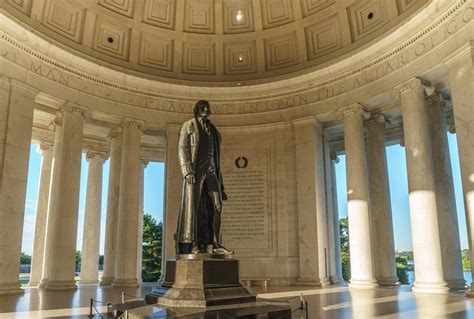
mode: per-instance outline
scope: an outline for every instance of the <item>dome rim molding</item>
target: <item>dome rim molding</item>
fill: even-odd
[[[397,44],[381,56],[370,58],[368,62],[363,65],[338,74],[333,71],[336,75],[325,80],[319,81],[309,78],[312,76],[316,77],[325,70],[319,70],[296,78],[301,82],[296,82],[295,77],[291,80],[301,87],[294,89],[290,89],[282,92],[262,94],[259,88],[274,91],[286,81],[281,81],[250,86],[255,92],[250,92],[249,87],[230,88],[226,87],[206,87],[206,89],[215,91],[220,94],[225,93],[231,93],[238,96],[222,98],[208,97],[210,101],[216,103],[240,102],[241,103],[265,101],[313,91],[361,73],[365,70],[385,62],[405,49],[409,48],[443,26],[448,25],[453,22],[452,18],[457,16],[461,9],[472,2],[466,0],[459,0],[444,8],[437,15],[431,22],[424,25],[422,29],[407,39]],[[129,84],[115,82],[109,79],[102,79],[95,75],[89,74],[85,71],[76,69],[61,62],[56,61],[31,46],[29,47],[5,31],[0,31],[0,39],[12,46],[21,50],[31,56],[58,68],[87,80],[116,89],[150,98],[169,100],[179,102],[194,102],[197,97],[188,95],[174,95],[170,93],[166,93],[150,90],[153,86],[149,85],[147,90],[135,87]],[[148,82],[157,86],[174,86],[185,92],[194,88],[197,91],[203,90],[203,87],[193,87],[186,85],[178,85],[138,78],[140,81]],[[137,78],[133,76],[95,64],[95,65],[112,73],[119,73],[124,75],[124,83],[129,78]],[[474,6],[467,6],[465,12],[470,8],[471,14],[468,20],[461,19],[464,24],[471,22],[473,18]],[[418,58],[429,52],[438,45],[450,39],[446,36],[442,41],[423,52]],[[238,115],[251,114],[257,114],[276,111],[275,110],[260,112],[242,113]],[[407,25],[418,17],[422,12],[411,17]],[[464,27],[456,26],[456,30],[449,35],[455,34]],[[434,1],[428,7],[433,9],[438,3]],[[50,43],[49,46],[56,47],[57,51],[64,50]],[[349,58],[337,64],[345,64]],[[0,16],[4,15],[3,10],[0,10]],[[31,32],[30,36],[39,37]],[[180,112],[167,111],[171,113],[184,113]],[[9,21],[18,25],[17,21]],[[371,47],[367,49],[381,50]],[[366,86],[372,82],[361,84]],[[0,56],[5,55],[0,50]],[[24,28],[23,32],[30,32]],[[313,82],[305,85],[304,82]],[[261,96],[252,96],[259,93]],[[291,106],[282,109],[293,108]],[[48,42],[42,39],[38,39],[41,41]],[[73,56],[70,52],[64,51]],[[90,65],[94,63],[88,61]]]

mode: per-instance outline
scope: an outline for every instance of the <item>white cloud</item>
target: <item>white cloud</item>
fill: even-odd
[[[33,215],[25,214],[24,221],[23,230],[23,234],[22,247],[21,251],[26,253],[26,254],[30,255],[32,254],[34,241],[35,225],[36,217]]]

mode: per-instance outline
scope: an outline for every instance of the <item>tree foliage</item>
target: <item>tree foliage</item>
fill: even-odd
[[[406,255],[398,255],[398,252],[396,255],[396,268],[397,276],[401,284],[409,284],[408,270],[407,266],[408,258]]]
[[[163,226],[162,222],[158,222],[150,215],[145,213],[143,219],[143,240],[142,257],[142,280],[145,282],[156,282],[159,278],[161,274],[162,243],[162,236]]]
[[[20,260],[20,264],[25,265],[30,265],[31,263],[31,256],[28,255],[22,252],[21,253]]]
[[[462,262],[463,270],[466,271],[471,271],[471,267],[469,251],[468,249],[464,249],[463,251],[462,249]]]

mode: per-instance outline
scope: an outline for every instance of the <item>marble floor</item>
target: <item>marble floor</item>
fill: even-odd
[[[270,286],[268,287],[249,287],[253,292],[263,299],[271,299],[288,300],[295,311],[294,318],[306,318],[302,311],[296,310],[300,304],[300,295],[303,294],[303,299],[308,302],[308,312],[311,319],[379,318],[388,319],[396,318],[419,319],[444,318],[455,319],[463,319],[474,318],[474,300],[466,298],[462,293],[452,293],[447,295],[419,294],[412,294],[408,286],[397,289],[389,288],[381,288],[370,290],[350,290],[346,287],[332,287],[323,289],[309,286],[301,287],[291,286]],[[143,296],[152,290],[152,286],[148,285],[133,289],[121,289],[110,287],[103,287],[96,285],[81,285],[76,291],[60,292],[39,290],[38,288],[25,288],[25,295],[15,296],[0,296],[0,319],[19,318],[85,318],[89,313],[89,306],[91,298],[105,303],[97,306],[99,312],[106,313],[105,302],[111,302],[116,303],[121,301],[122,290],[125,292],[127,300],[137,296]]]

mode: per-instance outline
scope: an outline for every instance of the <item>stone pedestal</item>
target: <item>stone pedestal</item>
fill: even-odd
[[[147,304],[156,303],[162,306],[173,307],[202,307],[255,302],[257,297],[252,294],[240,283],[239,270],[239,264],[238,260],[232,259],[224,259],[223,255],[203,254],[196,255],[186,255],[181,259],[170,259],[166,261],[166,270],[164,279],[161,287],[153,289],[155,290],[145,298]],[[194,259],[188,259],[189,256]]]

